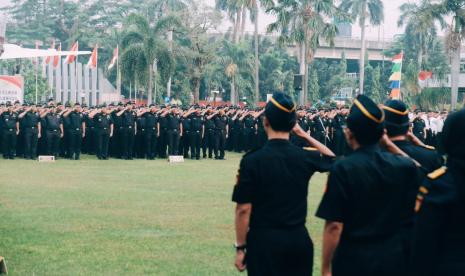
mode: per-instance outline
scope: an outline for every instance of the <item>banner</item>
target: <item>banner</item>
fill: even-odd
[[[14,76],[10,76],[0,75],[0,103],[5,103],[9,101],[13,103],[18,100],[22,105],[24,98],[24,82],[23,77],[18,75]]]

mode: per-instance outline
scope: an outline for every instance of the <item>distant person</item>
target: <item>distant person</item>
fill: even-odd
[[[354,151],[345,158],[338,161],[331,168],[326,189],[316,214],[320,218],[326,220],[323,237],[322,270],[322,275],[384,275],[388,276],[402,275],[406,272],[408,255],[403,240],[403,224],[406,215],[414,208],[415,196],[412,192],[418,187],[417,168],[414,162],[410,159],[392,154],[381,150],[379,142],[390,143],[387,138],[383,137],[385,124],[383,111],[368,97],[361,95],[355,99],[347,120],[347,127],[344,131],[347,142]]]
[[[235,266],[240,271],[247,269],[248,275],[311,275],[313,264],[313,245],[306,228],[308,184],[311,177],[316,171],[324,172],[329,170],[335,155],[325,146],[307,134],[300,126],[296,125],[296,118],[295,105],[290,97],[282,93],[275,93],[266,106],[263,124],[268,137],[267,142],[261,149],[247,153],[241,161],[232,200],[237,203],[235,219],[236,233],[236,255]],[[304,139],[314,148],[300,148],[290,143],[289,138],[291,130]]]
[[[411,264],[409,275],[427,276],[432,275],[464,275],[465,271],[465,152],[465,109],[451,114],[445,122],[441,139],[442,146],[447,156],[447,166],[439,169],[429,175],[424,185],[420,187],[416,206],[417,218],[413,242]]]
[[[9,101],[6,105],[6,110],[0,110],[0,122],[2,126],[2,137],[3,159],[15,159],[15,154],[17,139],[18,134],[19,136],[19,121],[18,114],[14,110],[13,106]]]

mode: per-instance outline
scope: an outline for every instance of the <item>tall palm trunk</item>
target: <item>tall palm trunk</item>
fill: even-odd
[[[172,53],[173,49],[173,30],[169,30],[167,35],[168,39],[168,44],[170,53]],[[171,97],[171,75],[168,79],[167,86],[167,96],[170,97]]]
[[[359,94],[364,94],[363,87],[364,89],[364,83],[365,73],[364,68],[365,70],[365,54],[366,50],[365,35],[366,28],[365,24],[366,14],[366,0],[363,5],[362,12],[360,16],[361,38],[361,51],[360,56],[359,71],[360,75],[359,88]]]
[[[458,47],[452,51],[451,55],[451,110],[455,109],[457,105],[458,93],[458,86],[460,71],[460,46]]]
[[[194,104],[198,104],[199,100],[200,90],[201,79],[198,77],[196,77],[195,80],[194,97]]]
[[[300,45],[300,63],[299,74],[303,76],[305,75],[306,61],[306,47],[305,42],[302,42]],[[305,98],[306,88],[304,84],[305,82],[304,78],[302,78],[302,82],[301,85],[302,89],[300,90],[299,97],[299,105],[303,105],[305,100],[304,101]]]
[[[255,3],[255,24],[254,29],[255,49],[255,101],[257,105],[259,101],[260,100],[259,87],[259,47],[258,26],[258,8],[256,2]]]
[[[242,40],[244,37],[245,31],[245,27],[247,12],[247,10],[244,5],[242,8],[241,17],[242,15],[241,21],[241,25],[240,36],[239,40]]]
[[[237,104],[236,99],[235,82],[235,78],[233,75],[231,78],[231,84],[230,82],[231,90],[230,97],[231,103],[232,105],[236,105]]]
[[[150,105],[152,102],[153,84],[153,65],[151,64],[149,64],[149,69],[148,67],[149,75],[149,79],[147,93],[147,105]]]
[[[238,10],[236,13],[236,19],[234,29],[233,35],[234,34],[233,38],[233,42],[236,43],[238,43],[239,39],[238,40],[239,36],[241,23],[241,10]]]

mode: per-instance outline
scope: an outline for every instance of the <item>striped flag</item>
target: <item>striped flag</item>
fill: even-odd
[[[75,54],[69,54],[66,58],[66,63],[69,64],[73,63],[75,60],[77,55]],[[70,52],[77,52],[79,48],[79,45],[77,40],[72,46],[70,50]]]
[[[111,62],[108,67],[108,70],[110,70],[114,67],[116,63],[119,58],[119,46],[117,46],[114,50],[113,56]]]
[[[93,51],[87,64],[87,67],[93,69],[97,68],[98,52],[98,45],[96,45]]]
[[[401,86],[401,75],[402,67],[403,53],[401,52],[400,54],[396,55],[392,58],[393,66],[391,70],[392,74],[389,79],[390,82],[391,80],[390,88],[392,89],[390,95],[391,99],[400,99],[401,97],[400,84]]]

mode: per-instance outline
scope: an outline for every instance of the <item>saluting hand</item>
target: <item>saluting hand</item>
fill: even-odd
[[[244,263],[245,258],[245,254],[244,251],[240,250],[238,251],[237,252],[235,262],[235,266],[239,272],[241,272],[245,271],[246,267],[246,265]]]

